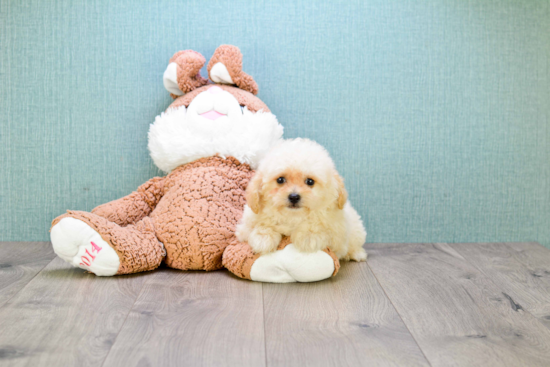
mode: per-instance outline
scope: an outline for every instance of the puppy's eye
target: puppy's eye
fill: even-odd
[[[305,182],[308,186],[313,186],[315,182],[313,179],[309,178],[307,178]]]
[[[282,184],[286,182],[286,179],[283,177],[279,177],[277,180],[278,185],[279,184]]]

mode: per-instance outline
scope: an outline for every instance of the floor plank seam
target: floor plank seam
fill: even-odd
[[[266,326],[265,302],[264,287],[265,283],[261,283],[262,295],[262,310],[263,324],[264,344],[264,355],[265,365],[266,367],[268,366],[267,347]]]
[[[147,280],[142,286],[139,293],[135,299],[126,316],[125,317],[123,322],[107,354],[104,359],[103,364],[102,362],[101,367],[103,367],[106,362],[111,351],[115,345],[118,338],[122,330],[123,329],[129,315],[132,311],[134,308],[137,301],[140,297],[146,285],[148,284],[149,280]]]
[[[52,259],[39,270],[23,287],[15,293],[9,298],[1,305],[0,304],[0,308],[2,308],[7,304],[17,295],[27,287],[44,269],[56,259],[56,257],[55,255],[53,259]]]
[[[405,321],[399,312],[397,308],[382,285],[373,269],[370,265],[367,259],[367,263],[366,263],[373,275],[379,285],[389,301],[405,327],[418,347],[420,351],[424,357],[429,366],[433,366],[432,365],[430,361],[427,357],[422,348],[419,344],[414,335]]]

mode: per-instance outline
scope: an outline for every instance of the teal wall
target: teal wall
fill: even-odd
[[[85,210],[129,193],[150,177],[159,174],[147,153],[147,133],[150,122],[172,101],[162,84],[162,73],[174,51],[192,48],[209,58],[219,44],[237,44],[245,55],[244,68],[260,85],[260,96],[284,124],[287,137],[309,137],[327,146],[347,183],[352,201],[365,220],[371,242],[538,241],[550,247],[550,3],[546,1],[354,1],[327,2],[286,0],[275,4],[259,1],[192,1],[179,5],[174,1],[24,1],[0,1],[0,240],[47,240],[50,221],[67,208]]]

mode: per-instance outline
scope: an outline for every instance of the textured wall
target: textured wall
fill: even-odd
[[[257,1],[191,2],[85,1],[25,1],[0,1],[0,166],[0,240],[47,240],[50,221],[67,208],[85,210],[128,193],[158,172],[147,155],[147,126],[172,100],[162,86],[162,73],[174,51],[193,48],[209,58],[220,43],[238,44],[245,56],[244,69],[258,81],[261,97],[286,127],[286,137],[313,137],[328,148],[346,180],[352,201],[365,220],[371,242],[464,241],[495,241],[536,240],[550,247],[550,4],[545,1],[369,1],[359,0],[321,3],[308,0],[281,1],[278,5]]]

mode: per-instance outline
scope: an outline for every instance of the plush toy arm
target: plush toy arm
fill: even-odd
[[[150,214],[162,197],[164,193],[164,187],[165,177],[155,177],[143,184],[134,192],[126,196],[99,206],[93,209],[92,213],[105,218],[112,222],[116,223],[121,226],[125,226],[129,224],[134,224]]]
[[[223,264],[227,269],[238,277],[255,281],[276,283],[299,282],[313,282],[329,278],[336,275],[340,267],[338,259],[330,249],[326,248],[321,251],[310,253],[299,252],[290,242],[290,238],[284,237],[279,245],[277,251],[264,255],[255,254],[247,243],[236,241],[226,247],[223,256]]]

